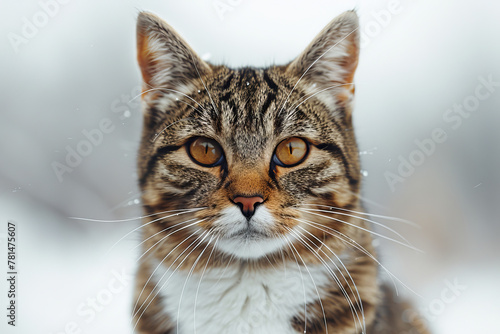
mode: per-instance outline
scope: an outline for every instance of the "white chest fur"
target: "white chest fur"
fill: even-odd
[[[156,282],[160,282],[159,287],[166,283],[160,293],[164,298],[164,308],[178,328],[177,334],[287,334],[296,333],[291,326],[292,317],[304,313],[304,305],[317,300],[323,289],[330,282],[327,270],[322,266],[310,266],[306,269],[295,264],[291,265],[267,269],[256,272],[243,268],[207,269],[205,273],[192,274],[188,279],[188,272],[172,272],[163,267],[159,268],[155,275]]]

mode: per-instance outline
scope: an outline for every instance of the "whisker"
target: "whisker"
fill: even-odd
[[[343,242],[355,247],[357,249],[362,252],[377,263],[380,267],[384,269],[391,279],[393,283],[397,292],[397,287],[393,277],[394,275],[389,271],[378,261],[374,255],[364,248],[364,247],[354,240],[346,235],[334,229],[312,221],[307,220],[295,219],[296,220],[330,235],[339,239]],[[333,234],[332,232],[337,233]]]
[[[406,247],[418,252],[423,253],[425,253],[423,251],[413,246],[392,238],[386,236],[370,230],[342,220],[332,217],[327,216],[313,212],[310,212],[310,209],[305,209],[303,210],[299,209],[299,211],[326,218],[340,222],[367,232],[374,235],[378,236],[387,240],[389,240]]]
[[[120,242],[128,236],[138,230],[145,227],[146,226],[158,221],[175,216],[178,216],[182,214],[191,213],[202,209],[200,208],[196,208],[198,209],[190,209],[183,212],[181,212],[163,217],[158,218],[151,221],[147,223],[143,224],[136,228],[132,230],[126,234],[111,246],[107,253],[107,254]]]
[[[193,318],[194,334],[196,334],[196,308],[198,297],[199,292],[201,284],[203,278],[208,265],[211,257],[215,249],[220,238],[218,236],[213,246],[206,263],[200,278],[195,295],[194,305],[193,314]]]
[[[178,229],[174,231],[163,237],[154,244],[139,257],[136,261],[137,262],[153,248],[166,239],[170,236],[180,231],[195,225],[199,223],[204,221],[204,219],[202,219]]]
[[[306,332],[307,328],[307,301],[305,287],[302,271],[298,262],[298,260],[293,251],[291,247],[292,245],[293,247],[292,243],[289,238],[285,235],[284,234],[283,239],[287,245],[295,259],[299,272],[301,279],[303,289],[304,299],[304,333]],[[325,321],[325,327],[326,325],[326,316],[323,308],[323,314]],[[319,298],[319,293],[318,296]]]
[[[155,213],[148,215],[131,218],[126,219],[112,220],[103,220],[87,218],[77,217],[68,217],[68,219],[81,220],[81,221],[98,222],[108,223],[123,222],[139,220],[139,219],[146,218],[157,215],[166,213],[184,211],[188,212],[189,211],[196,211],[206,208],[204,207],[200,208],[188,209],[180,209],[164,211]]]
[[[300,205],[319,206],[324,207],[333,210],[337,210],[349,212],[358,214],[363,215],[375,217],[403,223],[417,228],[421,228],[422,227],[418,224],[409,220],[404,219],[396,217],[382,215],[370,213],[359,211],[351,210],[344,208],[335,207],[330,205],[312,204],[302,204]]]
[[[343,263],[338,255],[332,250],[323,242],[313,234],[305,229],[301,225],[296,226],[309,234],[318,241],[322,245],[317,249],[320,251],[326,256],[335,267],[338,271],[348,286],[352,294],[355,295],[355,294],[342,271],[338,266],[322,249],[324,245],[335,257],[338,260],[349,277],[356,291],[357,297],[356,303],[360,309],[363,319],[363,326],[366,332],[366,324],[365,319],[364,310],[361,297],[359,291],[355,282],[349,272],[349,271]],[[300,234],[305,238],[312,243],[311,240],[301,233]],[[331,268],[324,263],[327,268],[327,270],[331,270]],[[338,284],[340,283],[340,279],[337,283]],[[332,272],[333,275],[337,276]]]
[[[173,275],[189,256],[203,241],[208,235],[208,231],[204,231],[201,235],[196,238],[173,262],[158,281],[158,282],[153,288],[150,294],[146,297],[145,301],[138,310],[133,316],[134,318],[142,308],[145,302],[149,300],[153,292],[157,290],[156,294],[153,296],[140,315],[133,328],[134,331],[140,319],[156,297],[169,281]],[[199,241],[198,245],[195,246],[184,258],[178,265],[170,275],[162,286],[158,288],[159,283],[161,282],[168,272],[172,266],[179,258],[183,254],[198,240],[203,237],[203,239]]]
[[[198,232],[200,230],[197,230],[187,237],[181,242],[176,245],[162,260],[156,267],[150,275],[148,279],[144,285],[136,301],[132,310],[135,311],[139,302],[140,298],[144,292],[145,289],[147,285],[150,281],[156,272],[161,266],[161,265],[169,256],[172,253],[186,241]],[[134,317],[137,314],[133,314]],[[173,261],[175,262],[177,259]]]
[[[179,328],[179,323],[181,306],[182,300],[186,285],[190,278],[197,264],[204,253],[209,246],[212,241],[214,237],[212,236],[211,236],[205,247],[196,259],[190,270],[187,275],[185,282],[184,282],[179,301],[177,316],[177,333],[180,333]],[[210,234],[207,230],[207,235],[211,235]]]
[[[343,286],[340,280],[323,259],[314,250],[310,245],[303,241],[303,240],[297,231],[292,230],[292,229],[285,226],[285,227],[290,233],[295,234],[298,239],[296,239],[310,250],[314,252],[313,255],[321,261],[323,265],[327,270],[339,287],[341,291],[349,305],[353,318],[357,330],[356,319],[357,318],[359,323],[360,323],[362,328],[361,320],[357,311],[352,301],[347,292]]]
[[[328,210],[315,209],[303,208],[306,210],[317,212],[333,213],[336,214],[360,219],[371,223],[375,225],[380,226],[394,233],[409,245],[414,247],[408,240],[399,233],[393,229],[385,225],[367,218],[357,216],[346,213],[328,211]]]
[[[362,201],[370,204],[379,208],[387,210],[388,208],[376,202],[365,197],[358,193],[352,191],[348,189],[343,189],[343,191],[345,191],[349,193]],[[340,193],[339,191],[335,190],[334,190],[335,192]]]
[[[297,250],[291,241],[287,236],[284,236],[286,239],[288,243],[289,247],[293,247],[293,250],[291,249],[292,253],[294,256],[297,262],[298,268],[302,278],[302,274],[297,259],[294,254],[293,251],[294,249],[296,253],[299,257],[305,268],[308,272],[311,279],[315,288],[323,315],[325,327],[325,333],[328,334],[328,329],[327,325],[326,316],[321,298],[321,297],[317,288],[317,286],[309,269]],[[305,317],[304,332],[305,334],[307,330],[307,326],[306,295],[305,288],[303,279],[302,279],[304,294],[304,299]]]
[[[133,247],[131,250],[133,250],[139,247],[146,242],[152,238],[166,231],[182,224],[184,224],[194,220],[196,220],[196,218],[193,218],[186,221],[178,223],[174,225],[161,230],[145,239],[141,242]]]
[[[155,142],[158,137],[165,131],[170,127],[176,124],[181,122],[182,121],[190,120],[193,118],[187,117],[176,121],[170,124],[163,129],[157,133],[155,135],[152,140],[152,142]]]
[[[307,220],[307,221],[296,219],[305,224],[329,234],[351,245],[362,252],[370,258],[375,262],[387,273],[389,277],[392,281],[397,293],[398,291],[397,286],[394,280],[395,278],[400,284],[420,298],[424,298],[400,280],[399,278],[390,271],[380,262],[375,258],[375,256],[368,251],[362,246],[357,242],[343,233],[324,225]],[[330,232],[336,233],[334,234]],[[320,227],[316,226],[319,225]]]

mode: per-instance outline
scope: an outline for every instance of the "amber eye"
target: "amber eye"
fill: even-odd
[[[282,141],[276,148],[274,157],[273,158],[276,164],[280,166],[287,167],[292,167],[302,162],[305,158],[307,154],[309,149],[308,145],[306,141],[300,138],[296,137],[292,137]]]
[[[206,167],[213,167],[219,164],[222,160],[222,148],[215,140],[204,137],[198,137],[189,144],[188,148],[189,154],[194,161],[199,164]]]

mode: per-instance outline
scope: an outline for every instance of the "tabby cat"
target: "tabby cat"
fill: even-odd
[[[199,334],[384,333],[404,333],[410,331],[412,319],[404,319],[403,310],[409,306],[394,300],[391,291],[378,282],[378,265],[367,220],[360,202],[360,164],[351,120],[354,89],[353,78],[358,61],[359,47],[358,17],[350,10],[330,22],[300,55],[287,65],[262,68],[247,67],[236,69],[204,62],[171,27],[155,15],[143,12],[139,14],[137,26],[138,60],[144,81],[142,98],[144,119],[138,166],[144,211],[142,251],[137,277],[132,324],[136,332],[152,334]]]

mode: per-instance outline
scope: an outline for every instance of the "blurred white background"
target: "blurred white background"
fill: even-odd
[[[293,59],[330,20],[345,10],[356,8],[361,18],[363,45],[356,79],[356,106],[354,119],[363,165],[365,203],[371,213],[400,217],[421,224],[421,230],[396,222],[382,221],[402,233],[426,253],[420,254],[390,242],[380,241],[380,253],[385,266],[421,296],[417,296],[399,285],[400,293],[412,299],[426,315],[426,323],[437,333],[497,333],[500,268],[497,258],[499,254],[500,154],[500,85],[484,85],[485,80],[500,83],[500,3],[488,0],[312,1],[217,0],[165,1],[124,1],[28,0],[20,2],[2,1],[0,5],[0,89],[2,100],[0,130],[0,200],[1,242],[0,263],[5,263],[7,220],[16,221],[18,228],[19,307],[17,328],[8,327],[2,314],[1,333],[72,333],[77,327],[83,333],[128,333],[132,283],[138,234],[131,234],[109,251],[113,244],[138,225],[138,221],[107,223],[77,221],[67,218],[124,219],[140,216],[135,165],[141,122],[137,96],[140,76],[135,57],[135,19],[139,10],[153,11],[174,27],[204,59],[233,66],[283,64]],[[65,164],[67,152],[76,149],[86,137],[83,132],[98,128],[102,122],[111,122],[111,129],[74,168],[56,176],[53,163]],[[429,141],[435,131],[447,133],[432,150]],[[7,304],[5,281],[0,284],[1,305]],[[403,160],[415,165],[398,175]],[[416,142],[429,144],[426,155]],[[457,284],[461,287],[450,293],[449,284]],[[90,312],[93,300],[97,300],[96,311]],[[463,114],[454,111],[463,104]]]

